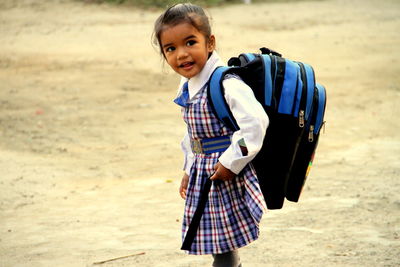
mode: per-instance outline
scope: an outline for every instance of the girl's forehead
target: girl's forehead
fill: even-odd
[[[173,41],[176,41],[183,40],[190,36],[194,36],[203,35],[194,26],[189,23],[184,22],[186,23],[182,23],[175,25],[166,25],[162,31],[161,30],[160,38],[163,44]]]

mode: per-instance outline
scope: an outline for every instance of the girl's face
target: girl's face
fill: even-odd
[[[162,50],[167,62],[175,72],[187,78],[191,78],[198,74],[202,70],[208,59],[208,54],[214,50],[215,42],[215,38],[212,34],[208,41],[205,36],[189,23],[184,23],[168,27],[162,31],[160,38]]]

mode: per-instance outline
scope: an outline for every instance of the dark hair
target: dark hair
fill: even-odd
[[[159,46],[161,55],[164,55],[163,51],[160,37],[163,30],[168,27],[175,26],[182,23],[189,23],[205,36],[206,40],[209,40],[211,33],[211,28],[208,17],[202,8],[196,5],[189,3],[180,3],[170,7],[160,15],[156,21],[154,26],[154,30],[152,39],[155,46]]]

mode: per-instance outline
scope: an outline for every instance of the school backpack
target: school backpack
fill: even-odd
[[[270,120],[262,148],[252,162],[257,174],[259,181],[268,209],[281,209],[285,198],[290,201],[297,202],[312,163],[319,136],[320,130],[324,122],[324,117],[326,102],[326,92],[324,87],[316,82],[313,68],[308,64],[289,60],[282,57],[279,53],[267,48],[261,48],[261,54],[245,53],[230,59],[227,67],[220,67],[215,70],[210,79],[208,89],[208,95],[209,101],[216,116],[227,126],[233,130],[238,130],[239,128],[225,100],[222,82],[226,74],[237,74],[253,91],[256,98],[262,105]]]
[[[326,104],[326,89],[321,85],[316,83],[313,68],[307,64],[283,58],[279,53],[267,48],[261,48],[261,54],[253,53],[244,53],[232,58],[228,62],[228,67],[220,67],[216,69],[209,80],[208,89],[208,100],[214,113],[221,122],[234,131],[239,128],[225,100],[222,82],[226,74],[234,74],[239,76],[253,91],[257,100],[261,103],[269,118],[270,123],[267,129],[262,148],[252,162],[258,177],[260,186],[268,209],[281,209],[285,198],[290,201],[297,202],[312,164],[321,128],[324,123],[324,116]],[[209,178],[203,187],[199,202],[182,245],[182,250],[189,250],[194,239],[207,201],[212,182]]]

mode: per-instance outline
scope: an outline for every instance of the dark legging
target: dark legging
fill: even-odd
[[[236,250],[221,254],[213,254],[214,261],[212,266],[215,267],[241,267],[239,255],[237,250]]]

